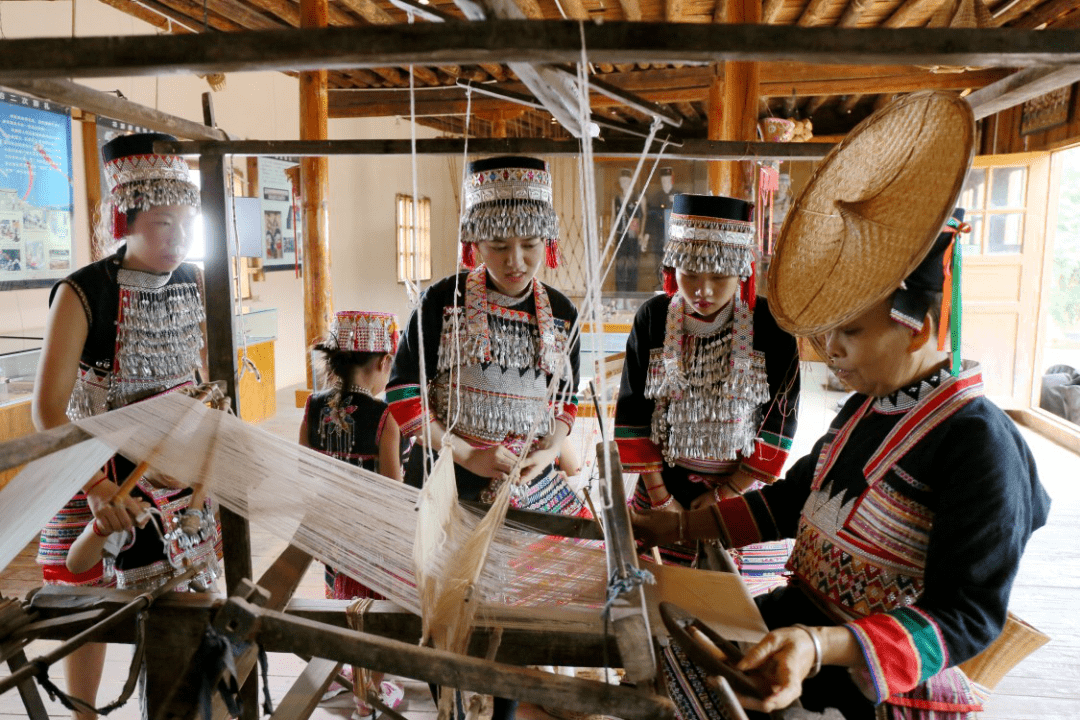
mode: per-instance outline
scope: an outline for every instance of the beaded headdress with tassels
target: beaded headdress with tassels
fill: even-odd
[[[952,355],[952,371],[955,376],[959,373],[961,360],[960,346],[961,342],[961,246],[957,243],[958,235],[970,231],[970,226],[963,222],[965,214],[964,208],[956,208],[942,229],[925,258],[905,279],[899,288],[892,294],[890,316],[895,321],[917,331],[922,329],[930,303],[930,293],[941,293],[942,298],[938,332],[938,350],[946,350],[946,335],[951,335],[949,349]]]
[[[472,162],[469,167],[464,189],[465,207],[460,223],[460,234],[463,264],[471,269],[476,266],[475,246],[479,241],[512,238],[542,238],[546,247],[546,263],[550,269],[558,266],[559,219],[554,209],[551,178],[544,161],[526,156],[501,156]]]
[[[199,189],[191,182],[188,164],[181,156],[154,153],[153,144],[159,141],[175,141],[176,137],[161,133],[140,133],[116,137],[102,147],[105,174],[109,186],[113,217],[113,236],[119,240],[127,234],[128,214],[134,210],[148,210],[152,207],[166,205],[186,205],[198,208],[200,204]]]
[[[335,319],[331,329],[332,341],[339,351],[352,352],[386,353],[391,354],[396,353],[399,336],[399,328],[395,314],[390,313],[369,311],[340,311],[335,314]]]

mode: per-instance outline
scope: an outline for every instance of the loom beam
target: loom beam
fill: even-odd
[[[554,707],[566,707],[585,712],[612,715],[629,720],[648,720],[673,717],[674,709],[669,700],[642,690],[550,674],[437,650],[361,632],[337,628],[255,606],[239,598],[231,598],[222,609],[224,623],[236,638],[254,641],[303,656],[331,656],[334,660],[439,684]]]

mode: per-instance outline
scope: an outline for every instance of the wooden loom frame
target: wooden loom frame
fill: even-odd
[[[1077,67],[1055,64],[1080,62],[1080,35],[1067,31],[834,29],[775,26],[682,25],[676,34],[667,23],[608,23],[596,25],[557,21],[487,21],[460,28],[424,25],[292,30],[233,34],[228,45],[209,35],[9,40],[0,41],[0,81],[27,92],[47,93],[92,91],[51,78],[153,74],[168,71],[273,70],[392,65],[426,55],[461,64],[489,61],[575,62],[583,36],[591,58],[609,61],[697,61],[790,59],[802,61],[1001,66],[1035,65],[971,95],[979,117],[1080,78]],[[148,692],[155,717],[188,718],[194,711],[187,675],[172,669],[188,666],[200,633],[216,616],[224,629],[275,627],[268,649],[297,649],[283,641],[280,629],[287,626],[307,637],[332,637],[324,627],[288,623],[277,611],[284,609],[311,557],[290,547],[259,582],[270,594],[259,593],[250,583],[251,555],[246,520],[223,510],[226,579],[230,600],[220,608],[204,596],[165,597],[150,610],[151,631],[158,640],[148,646]],[[229,154],[327,154],[337,152],[402,153],[402,145],[387,141],[347,141],[240,143],[209,127],[205,133],[179,133],[202,141],[197,147],[181,143],[174,149],[200,152],[207,234],[206,285],[208,348],[211,377],[223,379],[237,408],[231,288],[226,250],[224,155]],[[606,651],[612,659],[635,647],[651,656],[647,617],[637,616],[636,599],[629,597],[615,625],[617,647],[606,646],[604,638],[567,638],[546,632],[542,638],[523,633],[516,642],[505,641],[497,658],[520,662],[586,665]],[[36,609],[44,623],[35,630],[40,637],[67,637],[92,620],[80,611],[79,597],[104,595],[106,608],[124,595],[114,592],[49,590],[38,592]],[[821,147],[699,142],[683,152],[677,147],[668,154],[709,158],[811,158],[823,155]],[[410,639],[419,635],[417,617],[378,605],[365,619],[365,630]],[[607,527],[621,529],[613,562],[635,563],[625,504],[612,502],[605,512]],[[550,143],[472,140],[472,148],[479,152],[565,153],[573,148]],[[294,603],[291,614],[344,627],[342,608],[315,602]],[[611,704],[639,702],[657,717],[668,713],[670,705],[638,691],[632,698],[616,691]],[[35,454],[26,443],[4,444],[4,464],[16,465]],[[427,152],[459,153],[459,144],[448,142],[424,147]],[[77,443],[77,428],[51,433],[54,441]],[[606,142],[613,154],[636,155],[631,143]],[[241,656],[240,674],[249,673],[255,659],[250,651]],[[165,116],[146,124],[161,128],[180,119]],[[131,638],[119,627],[106,639],[123,642]],[[42,717],[43,707],[26,704],[32,718]],[[245,717],[254,717],[255,702],[247,702]],[[485,631],[477,631],[474,646],[485,643]],[[329,678],[333,663],[315,668]],[[251,600],[261,600],[269,609],[256,610]],[[562,688],[567,679],[544,679]],[[364,638],[337,635],[356,644]]]

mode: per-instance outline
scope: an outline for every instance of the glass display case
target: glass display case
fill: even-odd
[[[5,338],[0,341],[0,406],[29,401],[32,395],[34,382],[41,353],[41,338]],[[29,349],[11,349],[27,345],[38,345]]]

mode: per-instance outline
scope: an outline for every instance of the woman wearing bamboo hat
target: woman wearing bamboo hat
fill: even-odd
[[[747,706],[765,711],[784,707],[799,697],[808,710],[837,707],[845,718],[967,718],[982,708],[975,688],[957,665],[983,651],[1003,630],[1011,587],[1027,540],[1046,520],[1050,505],[1027,446],[1009,418],[983,395],[979,364],[960,360],[955,308],[959,283],[952,245],[959,223],[947,224],[971,159],[975,126],[969,106],[953,96],[927,92],[908,96],[867,119],[822,163],[794,205],[781,234],[770,277],[770,297],[778,323],[797,335],[820,337],[829,364],[855,392],[809,455],[796,462],[783,481],[704,510],[682,514],[652,513],[635,518],[638,534],[650,542],[717,537],[733,547],[776,537],[795,537],[791,585],[757,600],[770,633],[740,661],[740,668],[765,679],[770,689],[765,699],[744,699]],[[693,681],[669,684],[683,717],[715,717],[716,695],[685,693]],[[700,678],[700,672],[675,645],[665,655],[674,678]],[[943,327],[952,330],[952,348],[946,346]]]

